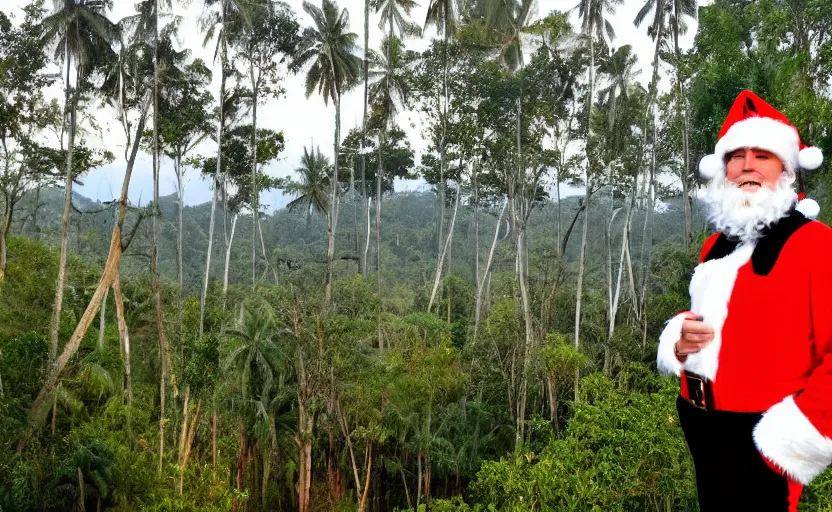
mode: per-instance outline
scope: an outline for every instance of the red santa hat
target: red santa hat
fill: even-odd
[[[703,157],[699,164],[700,176],[708,180],[724,174],[726,169],[725,156],[736,149],[747,148],[760,148],[775,154],[784,164],[789,172],[793,173],[799,168],[810,170],[818,168],[823,162],[823,156],[819,148],[808,146],[801,142],[797,128],[791,124],[785,115],[778,111],[751,91],[745,90],[739,94],[731,108],[720,131],[714,153]],[[798,209],[808,217],[815,218],[820,209],[815,201],[801,198]]]

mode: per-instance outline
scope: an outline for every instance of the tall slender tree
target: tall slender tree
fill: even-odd
[[[605,15],[614,13],[616,6],[621,4],[624,0],[581,0],[577,7],[581,23],[581,31],[588,43],[590,62],[587,72],[588,91],[586,101],[584,105],[587,117],[585,142],[587,154],[586,167],[585,193],[583,206],[584,210],[584,219],[580,250],[578,278],[576,293],[576,301],[574,339],[576,349],[580,349],[581,310],[583,294],[583,281],[584,275],[590,198],[593,190],[593,175],[595,171],[592,167],[592,162],[590,156],[591,139],[590,120],[595,94],[595,67],[596,47],[597,43],[606,48],[608,44],[604,38],[605,34],[611,40],[616,36],[611,24]],[[575,395],[576,401],[579,396],[579,374],[580,370],[576,370]]]
[[[208,244],[200,301],[199,330],[200,340],[204,333],[204,322],[208,285],[210,274],[215,222],[216,205],[221,185],[224,179],[222,160],[223,137],[227,121],[227,102],[230,98],[227,91],[227,81],[230,74],[229,51],[229,26],[240,28],[250,25],[249,17],[245,0],[204,0],[205,14],[201,20],[201,24],[206,33],[203,44],[207,46],[216,37],[216,43],[214,58],[219,57],[220,65],[220,89],[218,97],[218,103],[216,139],[217,146],[216,171],[213,175],[213,191],[209,223]],[[232,93],[231,98],[237,98]],[[220,8],[215,9],[218,3]]]
[[[55,58],[63,62],[66,71],[64,92],[65,110],[65,131],[67,135],[65,173],[65,185],[58,273],[55,289],[55,297],[49,331],[50,343],[50,359],[55,360],[58,348],[58,339],[66,273],[68,230],[73,180],[73,158],[77,125],[77,113],[81,90],[85,81],[98,62],[102,64],[112,53],[110,45],[117,39],[118,29],[107,17],[106,13],[112,6],[112,0],[57,0],[54,12],[41,21],[44,29],[43,38],[55,48]]]
[[[455,36],[457,30],[458,0],[431,0],[428,5],[424,26],[434,26],[441,35],[443,43],[443,68],[442,72],[443,94],[443,102],[440,114],[440,141],[439,145],[440,161],[440,169],[439,192],[440,214],[438,220],[437,251],[437,258],[440,257],[443,235],[443,230],[445,203],[444,191],[445,183],[445,171],[447,167],[447,155],[446,140],[447,124],[446,120],[449,100],[448,91],[448,55],[450,39]]]
[[[295,55],[299,44],[299,26],[290,8],[285,4],[267,1],[262,3],[254,3],[249,8],[249,17],[250,27],[233,37],[233,43],[238,49],[238,54],[247,67],[251,98],[252,138],[250,142],[252,161],[251,185],[252,203],[252,287],[256,282],[256,269],[257,265],[256,244],[259,231],[259,200],[257,168],[258,164],[257,151],[258,106],[264,97],[279,97],[283,90],[279,85],[283,62]]]
[[[306,76],[306,96],[309,97],[316,90],[323,98],[326,105],[331,99],[335,107],[334,162],[330,184],[330,211],[327,228],[328,235],[327,270],[325,288],[324,311],[330,310],[332,294],[332,270],[335,247],[335,233],[338,217],[339,160],[338,156],[340,151],[341,98],[344,91],[357,84],[361,74],[361,59],[355,55],[357,34],[349,32],[349,12],[345,9],[339,10],[337,3],[332,0],[323,0],[321,9],[307,1],[303,2],[303,8],[312,19],[314,26],[304,30],[302,48],[293,64],[294,69],[300,69],[312,62]]]
[[[681,63],[682,56],[678,38],[685,33],[686,27],[684,18],[689,17],[695,18],[697,14],[697,0],[670,0],[672,7],[668,21],[673,40],[674,67],[676,72],[677,106],[677,112],[681,119],[682,137],[683,166],[680,175],[682,186],[685,219],[684,242],[686,248],[691,241],[692,224],[691,203],[689,192],[690,155],[689,140],[689,132],[686,100]]]

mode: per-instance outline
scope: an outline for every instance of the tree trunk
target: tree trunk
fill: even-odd
[[[252,245],[251,249],[252,261],[252,290],[255,290],[256,280],[256,247],[257,235],[259,228],[258,218],[259,210],[259,191],[257,185],[257,118],[258,88],[255,76],[253,62],[250,67],[250,74],[252,85],[253,96],[251,148],[252,156],[252,187],[251,191],[252,195]]]
[[[73,177],[73,158],[77,117],[78,89],[77,81],[80,76],[80,72],[76,70],[76,87],[73,92],[69,83],[70,77],[70,53],[67,45],[65,58],[67,64],[65,101],[68,120],[68,136],[66,170],[64,204],[61,227],[60,252],[57,278],[55,288],[55,297],[50,324],[50,362],[54,363],[58,348],[60,322],[66,273],[69,219],[71,204]]]
[[[218,446],[217,441],[218,425],[218,413],[215,404],[212,404],[212,418],[211,422],[212,428],[211,439],[212,463],[212,483],[217,481],[216,472],[217,474],[218,456]]]
[[[162,474],[164,451],[164,439],[166,420],[166,401],[167,385],[171,366],[170,361],[170,351],[164,319],[162,306],[159,264],[158,219],[161,214],[159,203],[159,189],[160,157],[158,147],[158,60],[157,56],[158,40],[158,5],[155,9],[156,18],[153,55],[154,71],[153,96],[153,201],[152,228],[151,275],[155,311],[155,317],[159,342],[160,374],[159,458],[158,463],[158,473]],[[137,139],[142,136],[139,132]]]
[[[190,400],[190,389],[187,385],[185,389],[180,436],[178,446],[178,456],[177,463],[180,469],[180,475],[184,473],[183,466],[183,461],[185,445],[187,440]],[[180,478],[177,489],[180,496],[182,495],[181,483],[182,481]]]
[[[180,474],[178,488],[179,495],[183,496],[184,481],[186,469],[188,464],[199,419],[201,408],[201,401],[197,401],[196,409],[191,419],[184,446],[180,464]]]
[[[368,74],[369,62],[367,57],[369,54],[369,14],[370,0],[364,0],[364,47],[363,70],[364,83],[363,106],[361,150],[362,193],[367,213],[366,218],[366,235],[363,256],[359,256],[362,276],[367,277],[367,259],[369,250],[370,238],[370,226],[369,199],[367,195],[366,184],[366,141],[368,110],[368,82],[369,72]]]
[[[657,168],[656,155],[656,136],[655,117],[654,115],[653,128],[653,147],[651,153],[651,166],[650,179],[648,189],[648,205],[643,228],[641,256],[642,261],[641,300],[642,311],[641,314],[643,325],[642,347],[646,347],[647,343],[647,295],[648,291],[651,259],[652,247],[652,219],[654,212],[654,182]]]
[[[580,351],[580,328],[583,280],[584,275],[587,237],[588,227],[590,193],[591,183],[588,181],[586,185],[586,190],[584,204],[584,215],[583,230],[581,240],[578,277],[576,297],[575,328],[574,337],[575,349]],[[577,402],[579,398],[579,389],[580,369],[576,369],[575,380],[575,401]]]
[[[340,407],[340,403],[337,399],[335,405],[338,422],[347,445],[352,469],[355,482],[356,496],[361,488],[361,484],[356,460],[354,450],[348,425]]]
[[[334,147],[334,158],[333,175],[330,181],[330,206],[327,215],[327,233],[328,237],[327,260],[327,269],[325,287],[325,294],[324,313],[327,314],[330,312],[332,296],[333,265],[335,246],[335,230],[337,229],[338,213],[338,172],[340,132],[340,98],[338,95],[335,102],[336,115],[335,120]]]
[[[258,222],[258,227],[259,237],[261,249],[261,253],[266,268],[263,273],[268,273],[269,270],[271,270],[273,277],[275,281],[275,285],[279,284],[278,280],[278,276],[276,270],[270,262],[266,252],[265,244],[263,235],[262,224],[262,217]]]
[[[221,77],[219,103],[219,115],[217,131],[217,158],[216,171],[213,180],[214,189],[212,199],[209,226],[208,244],[203,285],[200,303],[199,340],[204,336],[204,320],[207,297],[207,292],[210,273],[215,221],[215,215],[219,184],[222,171],[222,146],[225,120],[223,106],[226,90],[226,77],[225,69],[227,62],[226,44],[224,39],[220,42],[221,60]],[[225,1],[223,0],[221,6],[221,21],[225,26]]]
[[[105,334],[106,324],[106,308],[109,291],[109,287],[105,292],[100,311],[99,326],[99,332],[97,350],[103,351],[104,347]]]
[[[242,492],[246,486],[244,481],[247,464],[247,450],[248,442],[246,432],[246,427],[244,421],[240,420],[238,425],[238,429],[240,434],[240,442],[238,455],[236,463],[235,474],[235,487],[238,491]],[[241,502],[239,497],[235,495],[232,500],[232,511],[240,511],[245,509],[244,502]]]
[[[223,311],[225,308],[228,288],[231,250],[235,232],[238,214],[234,213],[232,219],[230,236],[226,248],[223,283]]]
[[[684,247],[687,248],[691,239],[692,223],[690,207],[688,183],[688,175],[690,168],[689,162],[690,158],[689,152],[688,131],[688,127],[685,100],[680,66],[681,56],[681,52],[678,39],[679,33],[679,17],[681,13],[675,11],[676,19],[676,23],[673,30],[674,46],[674,50],[676,57],[676,64],[678,95],[678,106],[682,122],[683,164],[681,175],[683,194],[685,224],[684,228]]]
[[[178,329],[178,344],[183,347],[183,319],[184,297],[183,262],[183,213],[184,199],[183,180],[181,162],[181,156],[177,155],[175,162],[175,169],[177,180],[178,206],[177,257],[178,289],[178,298],[177,309],[178,317],[177,321]]]
[[[373,447],[373,443],[372,439],[368,439],[365,460],[366,458],[365,466],[366,466],[364,487],[359,506],[359,512],[365,512],[366,508],[367,500],[369,493],[372,470],[372,464],[373,456],[372,451]]]
[[[379,350],[383,349],[384,345],[381,324],[382,302],[382,287],[381,264],[380,232],[381,218],[382,185],[383,173],[383,162],[381,149],[384,144],[384,136],[383,132],[379,138],[378,159],[378,169],[376,179],[376,249],[377,253],[376,261],[377,295],[378,304],[377,319],[377,334]]]
[[[79,487],[79,505],[81,512],[85,511],[85,485],[84,480],[83,473],[80,467],[76,467]]]
[[[298,447],[298,480],[296,486],[299,512],[309,512],[311,501],[312,455],[312,446],[314,425],[315,421],[314,412],[310,409],[314,395],[312,387],[312,379],[307,368],[302,348],[300,344],[300,322],[296,305],[293,309],[292,327],[295,339],[298,343],[296,348],[295,359],[297,373],[298,423],[298,430],[293,439]]]
[[[591,160],[589,152],[589,147],[591,130],[589,126],[589,117],[591,113],[594,95],[594,36],[590,35],[590,66],[588,69],[589,81],[587,118],[587,133],[586,137],[587,157],[587,175],[584,207],[585,211],[583,230],[580,253],[579,264],[579,270],[576,294],[576,301],[575,324],[574,341],[576,350],[580,350],[580,327],[583,279],[585,263],[585,254],[588,225],[588,218],[590,213],[589,204],[591,192]],[[576,369],[575,380],[575,401],[577,402],[579,398],[579,389],[580,369]]]
[[[461,191],[458,187],[456,194],[456,197],[454,209],[447,237],[444,244],[438,260],[431,294],[428,307],[428,312],[432,309],[441,277],[442,266],[449,248],[452,243],[455,221],[457,214],[461,195]]]
[[[497,244],[503,217],[507,208],[508,200],[505,200],[502,207],[496,223],[495,231],[485,268],[482,277],[477,276],[477,289],[475,305],[475,318],[473,338],[473,343],[476,343],[481,315],[482,305],[485,287],[485,281],[490,272]]]
[[[125,315],[123,296],[120,284],[120,279],[117,273],[112,281],[112,287],[114,294],[114,300],[116,308],[116,315],[125,372],[125,385],[128,405],[132,406],[133,399],[130,350],[130,341],[128,327],[126,322]]]
[[[7,263],[7,241],[12,220],[12,214],[11,201],[9,197],[5,197],[4,204],[4,209],[3,222],[0,226],[0,283],[4,282]]]

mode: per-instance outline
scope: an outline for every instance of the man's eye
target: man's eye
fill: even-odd
[[[769,155],[763,154],[757,154],[756,157],[758,159],[768,160],[769,159]]]
[[[732,159],[743,159],[744,157],[744,155],[738,153],[731,156]]]

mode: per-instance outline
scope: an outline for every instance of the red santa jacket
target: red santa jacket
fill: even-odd
[[[832,229],[817,221],[808,221],[801,213],[793,212],[773,226],[768,234],[755,244],[739,244],[718,233],[710,237],[704,245],[690,284],[691,311],[702,316],[715,332],[715,340],[700,352],[689,356],[683,365],[674,356],[674,344],[679,340],[683,315],[678,315],[669,321],[660,338],[657,363],[661,371],[678,375],[685,370],[712,380],[715,409],[740,412],[765,412],[754,430],[754,440],[760,452],[795,480],[806,485],[832,462]]]

